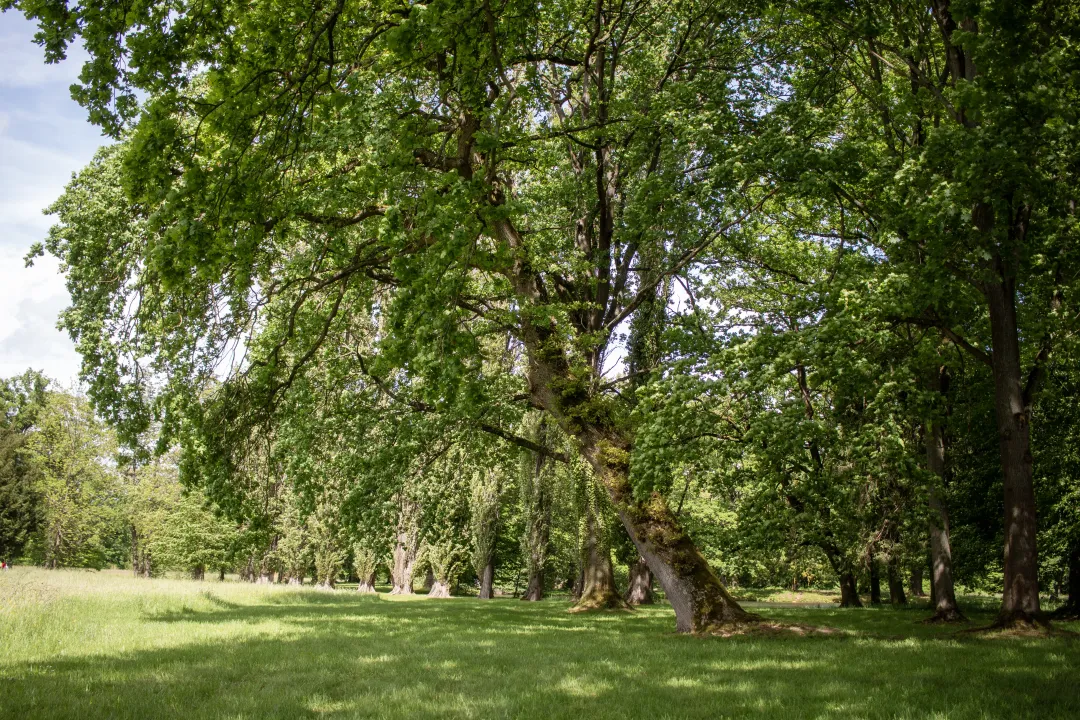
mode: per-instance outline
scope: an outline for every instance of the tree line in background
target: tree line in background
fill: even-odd
[[[1077,599],[1080,532],[1078,521],[1077,173],[1080,168],[1080,13],[1074,3],[997,0],[733,2],[722,0],[469,0],[321,2],[146,2],[117,8],[2,0],[37,20],[49,62],[80,40],[91,55],[72,94],[118,143],[102,150],[51,209],[59,219],[41,248],[60,258],[74,302],[61,319],[82,353],[89,397],[138,468],[174,452],[180,481],[253,538],[243,571],[264,578],[304,547],[321,583],[331,582],[350,554],[365,587],[372,567],[387,562],[399,593],[418,569],[431,568],[433,593],[446,594],[465,571],[487,585],[513,565],[527,568],[526,595],[569,582],[585,607],[612,605],[612,549],[618,547],[638,588],[654,576],[685,633],[752,621],[726,586],[808,580],[839,583],[843,605],[857,605],[862,582],[877,599],[883,576],[896,603],[926,568],[937,620],[957,620],[956,581],[1001,589],[1000,625],[1045,621],[1040,590]]]

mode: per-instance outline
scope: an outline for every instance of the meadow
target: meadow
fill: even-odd
[[[757,613],[782,621],[834,628],[831,634],[696,638],[674,634],[671,609],[661,605],[630,612],[570,615],[566,601],[395,598],[236,583],[135,579],[126,574],[17,568],[0,575],[0,718],[352,718],[356,717],[739,718],[1070,718],[1080,717],[1080,649],[1075,638],[980,634],[921,624],[924,608],[846,610],[751,602]],[[974,624],[990,622],[990,606],[970,613]]]

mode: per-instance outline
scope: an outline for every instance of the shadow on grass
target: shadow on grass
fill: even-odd
[[[151,718],[161,716],[250,718],[347,717],[573,717],[667,717],[1080,717],[1077,645],[1060,641],[955,639],[927,629],[904,639],[888,638],[915,619],[915,612],[771,611],[774,618],[845,628],[853,633],[839,637],[702,639],[673,635],[670,610],[655,607],[630,614],[569,615],[566,604],[466,600],[403,602],[316,592],[270,596],[258,604],[238,605],[210,596],[210,610],[187,609],[143,618],[149,624],[190,624],[206,631],[239,623],[245,627],[243,640],[196,641],[177,647],[0,666],[0,717]]]

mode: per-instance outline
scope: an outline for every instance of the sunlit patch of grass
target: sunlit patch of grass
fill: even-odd
[[[845,610],[767,605],[754,610],[779,624],[835,627],[833,635],[785,633],[699,638],[675,635],[671,609],[660,605],[626,613],[569,615],[568,602],[374,597],[249,584],[136,579],[127,574],[19,569],[0,575],[0,717],[23,718],[283,718],[530,717],[559,718],[812,717],[949,718],[1080,717],[1080,644],[1066,638],[985,636],[920,624],[926,608]],[[991,621],[992,608],[971,610],[972,625]]]

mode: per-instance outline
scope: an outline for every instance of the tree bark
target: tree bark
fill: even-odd
[[[479,599],[492,599],[494,595],[493,580],[494,582],[494,558],[490,558],[484,568],[480,578],[480,584]]]
[[[652,587],[652,574],[643,558],[639,557],[637,561],[629,565],[629,581],[625,598],[627,603],[632,606],[652,604],[654,601]]]
[[[965,620],[957,605],[952,571],[949,520],[947,506],[940,493],[943,486],[945,469],[944,429],[938,424],[928,424],[924,431],[928,469],[933,476],[929,494],[930,518],[929,524],[931,555],[931,569],[932,603],[934,607],[934,614],[930,621],[943,622],[956,622]]]
[[[1004,529],[1004,582],[1002,604],[997,621],[1001,625],[1039,622],[1043,621],[1038,590],[1037,563],[1036,509],[1033,485],[1033,462],[1030,445],[1030,409],[1026,400],[1021,364],[1015,304],[1015,282],[1011,272],[1007,272],[1000,257],[994,257],[998,278],[993,282],[984,283],[983,290],[988,302],[992,341],[992,364],[995,398],[995,406],[1003,480],[1005,520]]]

